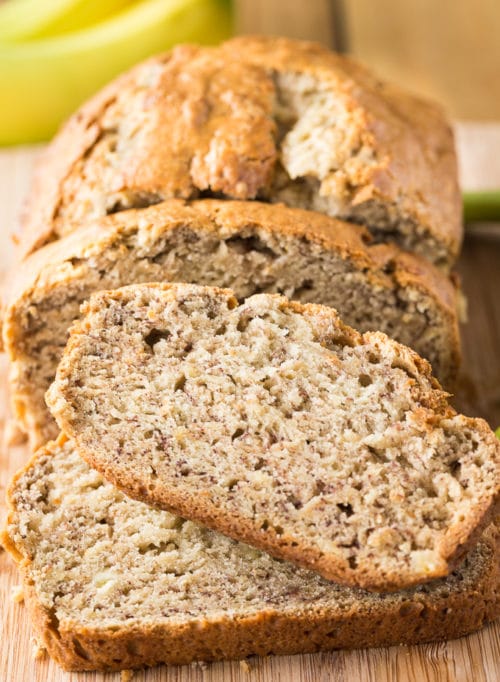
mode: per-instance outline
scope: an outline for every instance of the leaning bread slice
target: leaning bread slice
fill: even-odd
[[[292,302],[281,296],[260,293],[240,303],[229,290],[183,284],[149,284],[95,294],[82,309],[86,316],[76,323],[46,400],[62,431],[73,438],[85,459],[131,496],[165,508],[321,573],[330,579],[375,590],[392,590],[447,575],[489,520],[500,498],[500,444],[485,422],[456,415],[431,375],[429,365],[413,352],[378,332],[362,335],[342,323],[333,308]]]
[[[448,278],[422,259],[400,251],[395,245],[371,245],[365,229],[312,212],[253,202],[194,201],[189,207],[175,200],[137,211],[127,211],[103,219],[37,252],[24,263],[13,283],[5,312],[4,339],[10,362],[10,385],[14,412],[22,429],[28,432],[33,449],[57,435],[58,429],[45,404],[44,395],[51,382],[67,339],[67,330],[79,313],[80,304],[95,291],[148,281],[180,281],[231,287],[240,298],[262,291],[283,293],[295,299],[326,304],[338,309],[344,320],[362,331],[381,330],[409,345],[431,362],[436,373],[445,386],[452,382],[459,361],[459,340],[454,287]]]
[[[374,594],[328,582],[315,573],[275,560],[268,555],[193,523],[127,498],[79,458],[70,442],[62,439],[43,448],[15,478],[9,490],[10,515],[3,541],[19,565],[23,578],[25,597],[37,639],[60,665],[69,670],[95,670],[133,668],[163,663],[184,663],[270,654],[289,654],[327,649],[406,644],[458,637],[473,631],[500,615],[500,593],[498,533],[492,525],[453,575],[420,588],[389,594]]]

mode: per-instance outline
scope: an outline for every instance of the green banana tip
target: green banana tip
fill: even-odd
[[[467,191],[463,193],[463,210],[465,222],[497,221],[500,220],[500,189],[496,190],[474,191]]]

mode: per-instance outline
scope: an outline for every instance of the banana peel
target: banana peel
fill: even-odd
[[[33,40],[61,35],[67,33],[84,29],[97,23],[127,8],[138,0],[9,0],[0,4],[0,43]]]
[[[117,74],[150,55],[168,49],[178,42],[216,43],[228,37],[233,30],[229,3],[223,0],[142,0],[115,16],[85,30],[49,39],[11,44],[0,43],[0,145],[39,142],[50,138],[63,120],[73,112],[76,107]]]

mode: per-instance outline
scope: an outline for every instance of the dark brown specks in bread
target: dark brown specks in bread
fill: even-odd
[[[13,411],[22,429],[28,432],[33,449],[58,435],[58,429],[46,406],[44,396],[53,378],[67,339],[68,328],[79,315],[79,305],[95,291],[148,281],[179,281],[230,287],[240,299],[258,292],[282,293],[293,299],[330,305],[338,310],[345,321],[361,331],[380,330],[409,345],[432,362],[434,371],[446,388],[453,384],[459,360],[459,343],[455,288],[446,276],[422,258],[401,251],[394,245],[372,245],[365,229],[314,212],[255,202],[200,200],[187,205],[173,199],[148,208],[126,211],[103,218],[37,251],[19,268],[6,301],[3,336],[11,367],[9,374]]]
[[[109,484],[77,456],[71,443],[63,440],[45,446],[15,478],[9,489],[10,512],[3,542],[15,558],[23,577],[25,596],[36,637],[58,663],[68,670],[120,670],[166,663],[174,664],[258,655],[304,653],[327,649],[408,644],[458,637],[478,629],[500,614],[498,532],[491,526],[451,576],[417,588],[390,594],[375,594],[330,583],[313,572],[301,569],[188,521],[130,499]]]
[[[429,365],[413,352],[380,333],[360,334],[342,323],[334,310],[323,306],[290,302],[284,297],[259,294],[239,303],[231,291],[183,284],[172,285],[150,284],[95,294],[84,307],[85,316],[76,324],[46,400],[61,429],[72,438],[84,458],[130,495],[186,516],[277,555],[314,569],[330,579],[375,590],[394,590],[448,574],[498,507],[500,483],[500,444],[485,422],[456,415],[430,373]]]

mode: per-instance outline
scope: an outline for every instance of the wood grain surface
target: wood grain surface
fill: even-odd
[[[304,656],[252,659],[246,664],[231,662],[205,666],[163,667],[135,673],[133,682],[325,682],[496,682],[500,679],[500,621],[479,633],[449,643],[359,651],[343,651]],[[462,328],[464,347],[464,373],[457,402],[468,413],[485,416],[493,426],[500,425],[500,239],[471,238],[466,241],[459,267],[464,289],[469,301],[469,323]],[[7,554],[0,551],[0,682],[119,682],[120,674],[65,673],[47,658],[34,660],[30,628],[25,607],[12,599],[12,589],[20,583],[17,571]],[[37,150],[19,148],[0,152],[0,195],[1,217],[0,248],[0,272],[5,278],[13,261],[13,248],[9,236],[19,214]],[[0,458],[0,524],[5,516],[4,492],[9,478],[29,457],[27,446],[8,446],[8,402],[5,378],[6,371],[5,358],[0,355],[0,426],[4,435]],[[500,149],[490,148],[490,154],[500,157]],[[478,133],[473,139],[482,139]]]
[[[431,98],[439,100],[451,116],[479,120],[498,120],[500,116],[500,81],[498,74],[500,63],[500,42],[498,38],[500,27],[500,3],[496,0],[394,0],[334,0],[343,6],[345,15],[344,20],[349,52],[374,67],[381,75],[403,86],[412,88]]]

